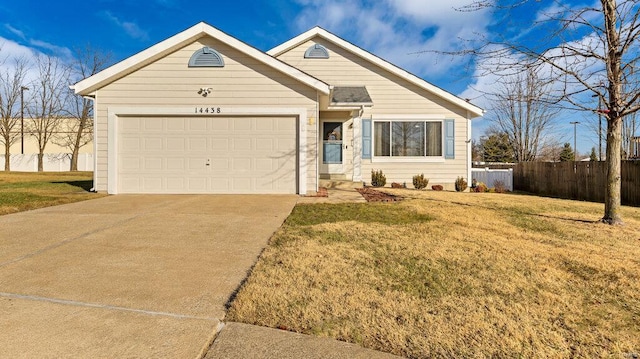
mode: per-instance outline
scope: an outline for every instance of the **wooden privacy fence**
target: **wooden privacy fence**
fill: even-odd
[[[513,173],[515,190],[523,191],[541,195],[604,203],[606,184],[606,163],[602,161],[593,162],[533,162],[519,163],[514,169]],[[640,161],[622,161],[621,166],[622,183],[621,184],[622,204],[634,206],[640,206],[640,188],[638,181],[640,177]]]

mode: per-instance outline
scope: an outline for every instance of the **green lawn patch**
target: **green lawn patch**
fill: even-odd
[[[602,211],[600,204],[517,195],[395,190],[394,194],[408,197],[399,203],[313,204],[298,205],[263,253],[251,274],[231,304],[226,319],[333,338],[412,358],[439,357],[631,357],[640,353],[640,224],[637,208],[623,207],[626,226],[612,227],[596,222]]]
[[[0,172],[0,215],[51,206],[97,198],[106,195],[88,192],[92,185],[92,172],[44,172],[40,173],[14,172]]]

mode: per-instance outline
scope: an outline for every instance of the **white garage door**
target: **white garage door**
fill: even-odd
[[[297,132],[296,119],[292,117],[264,117],[194,118],[120,117],[118,124],[118,192],[126,193],[296,193]]]

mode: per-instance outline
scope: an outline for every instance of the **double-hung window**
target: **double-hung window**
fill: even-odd
[[[373,153],[375,157],[409,157],[418,158],[443,157],[443,125],[442,121],[399,121],[393,120],[391,121],[374,121],[373,142],[374,149]]]

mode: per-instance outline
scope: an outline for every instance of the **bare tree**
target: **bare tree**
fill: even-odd
[[[538,38],[528,42],[522,40],[527,35],[519,34],[510,38],[485,38],[478,47],[463,52],[476,55],[480,62],[485,64],[485,71],[500,76],[525,72],[532,68],[536,68],[554,81],[554,87],[545,97],[546,102],[563,105],[568,108],[596,113],[601,110],[607,123],[606,159],[607,163],[607,184],[605,190],[605,207],[602,221],[611,224],[622,224],[621,213],[621,151],[623,118],[640,110],[640,85],[636,74],[640,58],[640,0],[601,0],[594,6],[569,4],[563,1],[553,0],[552,5],[541,10],[534,24],[522,32],[528,32],[533,29],[548,34],[546,38]],[[490,9],[499,12],[521,11],[523,6],[529,6],[528,11],[550,4],[537,1],[478,0],[462,10]],[[604,109],[594,109],[592,96],[598,98]],[[500,16],[507,21],[513,17]]]
[[[20,102],[22,89],[28,67],[26,59],[22,58],[17,58],[10,61],[10,64],[6,64],[6,60],[0,63],[1,70],[0,75],[0,143],[4,144],[5,154],[5,162],[4,171],[10,171],[10,148],[20,137]]]
[[[78,171],[78,162],[79,150],[92,140],[93,121],[93,101],[89,99],[77,95],[71,90],[67,92],[70,98],[67,110],[70,121],[66,122],[65,127],[59,137],[54,141],[59,145],[71,149],[71,160],[70,171]],[[84,48],[76,49],[74,62],[71,67],[71,76],[74,83],[95,74],[102,70],[109,62],[111,58],[110,53],[106,53],[95,49],[90,46]]]
[[[551,86],[540,78],[533,68],[525,72],[511,77],[504,77],[500,79],[500,85],[495,93],[488,94],[491,104],[489,119],[493,123],[492,131],[506,134],[510,145],[513,151],[513,159],[517,162],[535,161],[541,148],[545,146],[546,142],[550,135],[550,131],[554,125],[553,121],[560,110],[543,101]]]
[[[36,57],[35,61],[37,69],[37,78],[33,81],[32,96],[32,104],[29,108],[29,125],[30,135],[36,138],[38,145],[38,171],[43,171],[43,162],[44,152],[47,145],[58,131],[61,121],[64,117],[65,101],[68,90],[69,78],[69,68],[59,59],[52,56],[41,56]]]

